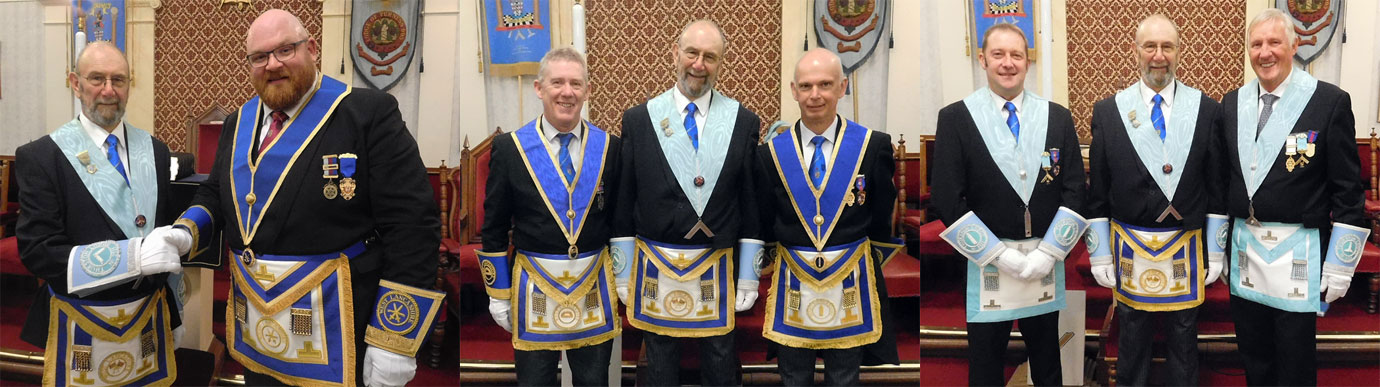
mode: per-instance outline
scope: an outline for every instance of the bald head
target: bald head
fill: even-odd
[[[684,27],[677,40],[678,45],[684,47],[690,38],[698,42],[704,42],[713,45],[717,45],[716,51],[722,53],[726,50],[727,42],[727,38],[718,24],[712,20],[704,19],[699,19],[688,24]]]
[[[319,46],[296,16],[283,10],[271,9],[262,13],[251,25],[246,34],[246,64],[250,66],[250,81],[264,104],[274,110],[283,110],[293,107],[313,86],[318,76],[316,64],[320,54]]]
[[[124,74],[128,76],[129,67],[127,58],[123,52],[111,42],[107,41],[97,41],[88,44],[78,56],[76,64],[76,72],[83,75],[93,62],[117,62],[122,69]]]
[[[816,48],[805,53],[797,63],[791,87],[793,96],[800,107],[802,123],[809,129],[817,134],[823,133],[835,118],[837,103],[847,89],[848,82],[844,75],[839,57],[828,49]]]
[[[1135,37],[1137,44],[1146,40],[1146,35],[1161,31],[1172,32],[1172,39],[1177,44],[1180,37],[1180,30],[1176,23],[1163,14],[1152,14],[1141,21],[1138,25],[1135,33]]]
[[[126,57],[112,42],[99,41],[88,44],[78,56],[74,71],[68,73],[68,81],[73,92],[81,102],[82,113],[88,120],[110,132],[118,127],[123,118],[129,91],[130,68]]]
[[[255,52],[253,45],[256,42],[283,37],[290,42],[311,37],[298,17],[288,12],[280,9],[271,9],[262,13],[251,25],[246,35],[246,47],[248,52]]]
[[[840,58],[833,52],[824,48],[815,48],[806,52],[797,63],[795,70],[795,80],[799,81],[802,73],[809,73],[820,72],[828,75],[832,75],[835,81],[839,80],[843,78],[843,70]]]
[[[701,97],[713,89],[719,73],[727,43],[726,38],[716,22],[705,19],[701,19],[687,24],[683,29],[673,48],[673,60],[678,89],[686,98],[695,99]]]

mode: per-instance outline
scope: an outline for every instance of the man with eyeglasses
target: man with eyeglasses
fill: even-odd
[[[443,294],[433,290],[439,231],[438,211],[415,140],[406,129],[393,96],[374,90],[354,88],[318,72],[319,46],[294,15],[276,8],[262,13],[250,27],[245,40],[250,80],[257,94],[225,121],[213,170],[167,239],[195,259],[215,255],[217,246],[207,246],[210,234],[223,231],[234,258],[228,261],[234,282],[226,317],[227,343],[231,356],[245,366],[248,385],[305,384],[400,386],[415,376],[417,351],[431,329]]]
[[[129,90],[130,70],[124,53],[108,41],[89,44],[78,56],[75,71],[68,74],[68,83],[82,104],[78,116],[52,133],[17,149],[15,175],[19,188],[20,213],[16,230],[22,263],[47,285],[35,298],[20,337],[43,350],[48,361],[44,368],[43,385],[68,385],[102,383],[112,385],[170,385],[176,378],[175,347],[181,323],[172,286],[180,285],[181,264],[177,250],[164,240],[174,216],[168,206],[170,174],[169,148],[150,134],[123,121]]]
[[[649,385],[680,385],[681,341],[694,341],[699,348],[700,382],[705,385],[738,385],[741,374],[734,344],[735,312],[750,310],[759,293],[756,267],[763,243],[759,238],[751,170],[751,159],[761,126],[759,117],[737,101],[715,90],[728,42],[720,27],[712,20],[697,20],[685,26],[673,45],[675,86],[623,113],[621,127],[626,150],[620,180],[614,238],[611,242],[620,299],[627,305],[629,323],[645,332]]]
[[[1135,31],[1133,52],[1141,76],[1139,82],[1095,104],[1092,117],[1091,184],[1086,214],[1091,223],[1086,240],[1091,256],[1093,276],[1101,286],[1111,288],[1117,301],[1118,340],[1117,382],[1137,386],[1149,383],[1154,321],[1159,319],[1167,353],[1163,376],[1166,385],[1196,385],[1198,381],[1197,316],[1207,285],[1220,278],[1227,232],[1217,137],[1221,129],[1221,104],[1177,79],[1179,56],[1184,50],[1177,25],[1165,15],[1155,14],[1142,20]]]

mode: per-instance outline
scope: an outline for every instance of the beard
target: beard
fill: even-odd
[[[286,83],[268,84],[268,79],[280,77],[281,72],[270,74],[266,73],[262,78],[252,80],[253,85],[261,100],[268,108],[275,110],[285,110],[297,103],[311,88],[315,81],[314,67],[303,66],[303,68],[297,68],[285,69],[289,76]]]
[[[1159,74],[1153,73],[1147,68],[1142,71],[1142,77],[1147,86],[1154,88],[1161,89],[1168,86],[1175,78],[1172,70]]]
[[[86,117],[94,123],[104,128],[116,125],[121,121],[126,108],[119,104],[117,99],[103,100],[96,99],[92,101],[82,101],[82,110]],[[109,109],[99,110],[100,104],[115,104],[113,109]]]
[[[714,77],[706,77],[703,82],[696,87],[690,83],[690,74],[688,70],[683,72],[680,74],[679,85],[681,86],[681,90],[685,92],[690,99],[698,98],[713,88],[715,81]]]

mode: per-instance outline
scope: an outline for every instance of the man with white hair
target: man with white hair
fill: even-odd
[[[574,386],[607,386],[613,339],[622,332],[613,285],[613,265],[608,247],[621,144],[620,139],[582,119],[581,113],[590,89],[586,61],[580,53],[569,46],[551,50],[542,58],[533,88],[543,103],[543,115],[511,133],[494,138],[486,188],[485,215],[482,232],[483,248],[478,253],[490,303],[489,310],[497,323],[512,334],[517,381],[520,386],[559,385],[557,366],[562,351],[566,352]],[[509,261],[509,245],[515,250]]]
[[[1231,309],[1248,385],[1316,385],[1316,315],[1346,293],[1369,231],[1365,226],[1363,189],[1355,140],[1355,122],[1348,93],[1331,84],[1318,80],[1293,63],[1298,44],[1292,17],[1272,7],[1253,18],[1246,29],[1246,48],[1256,79],[1223,96],[1224,122],[1222,140],[1226,151],[1222,163],[1228,166],[1227,209],[1234,219],[1229,238]]]
[[[1164,333],[1167,353],[1163,382],[1168,385],[1194,385],[1198,383],[1197,316],[1205,297],[1205,285],[1216,281],[1221,271],[1227,232],[1221,194],[1223,187],[1217,142],[1221,124],[1221,104],[1176,78],[1180,56],[1185,50],[1176,24],[1162,13],[1147,16],[1136,28],[1134,53],[1141,77],[1136,83],[1096,103],[1093,110],[1090,180],[1091,184],[1086,212],[1091,224],[1087,240],[1094,277],[1100,285],[1114,290],[1118,327],[1117,383],[1140,386],[1149,383],[1152,343],[1156,331]],[[1162,329],[1152,328],[1157,319]]]

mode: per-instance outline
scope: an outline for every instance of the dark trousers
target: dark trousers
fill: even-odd
[[[780,345],[777,352],[778,362],[778,370],[784,386],[808,386],[813,385],[815,361],[816,357],[822,357],[824,361],[824,386],[859,386],[859,372],[862,355],[862,347],[857,347],[842,349],[825,349],[819,350],[798,348]]]
[[[975,386],[1004,386],[1004,357],[1011,334],[1013,321],[984,323],[967,323],[969,351],[969,384]],[[1027,355],[1030,361],[1031,381],[1036,386],[1062,386],[1062,375],[1058,334],[1058,311],[1045,314],[1019,319],[1019,328],[1027,348]]]
[[[1316,313],[1300,313],[1283,311],[1232,295],[1230,302],[1230,307],[1248,385],[1316,385]]]
[[[701,367],[701,384],[705,386],[725,386],[741,384],[741,371],[739,367],[739,360],[734,350],[735,337],[732,331],[723,335],[698,338],[681,338],[656,334],[645,330],[643,336],[647,356],[648,370],[645,374],[645,381],[651,386],[680,386],[680,359],[687,355],[679,349],[681,340],[694,340],[699,347],[699,360]]]
[[[572,382],[574,386],[608,386],[608,372],[613,340],[609,340],[599,344],[566,350],[567,359],[572,372]],[[558,370],[560,351],[552,350],[524,351],[515,349],[514,354],[518,386],[560,386],[560,381]]]
[[[1153,339],[1157,331],[1165,335],[1166,361],[1163,373],[1165,385],[1185,386],[1198,384],[1198,373],[1197,324],[1198,307],[1166,312],[1150,312],[1135,309],[1125,304],[1118,304],[1116,309],[1119,328],[1117,362],[1117,382],[1122,385],[1143,386],[1148,384],[1151,365]],[[1160,320],[1159,329],[1155,330],[1155,320]]]

